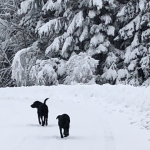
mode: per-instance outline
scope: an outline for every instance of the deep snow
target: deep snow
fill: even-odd
[[[39,87],[0,88],[0,116],[1,120],[0,129],[0,133],[1,149],[4,150],[60,150],[58,149],[65,150],[149,150],[150,148],[150,87],[147,88],[143,87],[136,87],[121,85],[114,85],[116,86],[106,85],[101,86],[97,85],[74,85],[70,86],[61,85],[48,87],[43,86]],[[38,124],[36,109],[33,109],[29,106],[36,100],[42,101],[49,96],[47,103],[49,110],[49,124],[47,127],[43,127]],[[56,118],[58,114],[68,113],[71,118],[70,136],[62,140],[60,137]]]

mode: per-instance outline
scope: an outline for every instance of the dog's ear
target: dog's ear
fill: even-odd
[[[60,115],[59,115],[55,118],[58,119],[60,118]]]

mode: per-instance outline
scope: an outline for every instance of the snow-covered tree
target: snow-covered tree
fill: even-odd
[[[3,47],[7,46],[7,42],[13,44],[13,53],[16,53],[12,65],[12,78],[16,80],[17,86],[38,85],[55,85],[59,84],[86,83],[94,83],[103,84],[107,83],[114,84],[131,84],[136,86],[139,85],[148,85],[150,75],[149,66],[149,46],[150,24],[149,26],[150,16],[149,10],[150,0],[81,0],[29,0],[18,0],[12,3],[15,6],[14,13],[11,12],[13,19],[8,15],[5,21],[2,17],[3,22],[10,26],[8,37],[6,37],[5,30],[7,27],[1,25],[0,29],[4,34],[0,35],[2,41],[1,43]],[[13,21],[13,24],[8,24],[8,20]],[[27,57],[26,59],[22,59],[22,57]]]
[[[101,65],[101,68],[104,67],[103,72],[103,78],[105,78],[105,72],[111,68],[113,68],[112,65],[108,66],[106,58],[110,56],[113,52],[109,48],[110,44],[110,40],[115,35],[115,29],[113,25],[113,20],[112,13],[117,7],[114,0],[106,1],[108,0],[82,0],[84,1],[79,0],[75,1],[69,0],[56,0],[58,1],[51,0],[43,1],[39,2],[34,0],[25,0],[20,3],[20,8],[17,12],[21,19],[19,25],[27,31],[28,35],[28,39],[32,38],[29,43],[27,39],[25,49],[20,50],[16,55],[19,60],[22,61],[24,60],[20,59],[18,53],[21,53],[27,50],[31,50],[32,42],[37,41],[39,50],[42,54],[37,56],[35,59],[42,62],[47,62],[47,65],[36,68],[38,65],[34,62],[30,67],[32,66],[32,73],[30,72],[25,71],[29,66],[28,62],[24,63],[25,67],[22,67],[22,71],[27,73],[23,74],[34,78],[31,79],[36,82],[31,84],[41,84],[47,85],[56,84],[60,82],[59,78],[62,78],[65,84],[71,84],[71,82],[78,82],[87,83],[91,80],[95,81],[96,75],[100,74],[97,70],[97,66],[94,62],[98,61],[102,58],[94,59],[100,54],[104,55],[107,54]],[[51,60],[57,57],[66,68],[65,73],[61,76],[57,74],[56,69],[54,69]],[[30,83],[26,77],[24,77],[22,73],[18,71],[19,77],[11,76],[17,80],[17,85],[30,85]],[[20,70],[19,67],[14,65],[17,62],[15,57],[13,64],[13,72],[18,72],[14,70]],[[69,65],[71,65],[73,60],[80,61],[78,62],[74,62],[74,67],[70,68]],[[57,82],[51,83],[50,81],[54,77]],[[46,72],[46,79],[45,78],[42,72]],[[80,76],[78,76],[77,71],[80,71]],[[22,62],[19,62],[19,66],[23,64]],[[72,71],[69,74],[69,67]],[[36,76],[32,77],[32,74],[36,74]],[[78,64],[83,63],[82,67]],[[33,49],[33,55],[36,50]],[[106,70],[105,64],[108,68]],[[43,54],[45,53],[45,59]],[[49,82],[49,84],[45,82],[45,81]],[[94,63],[92,67],[90,66]],[[74,68],[76,71],[72,70]],[[46,69],[48,71],[43,71]],[[91,62],[87,60],[91,60]],[[64,61],[66,62],[64,65]],[[44,69],[40,69],[43,67]]]
[[[116,21],[120,24],[122,28],[120,30],[119,28],[119,33],[115,40],[119,43],[120,49],[124,49],[125,50],[125,54],[123,63],[124,68],[120,68],[122,69],[126,69],[125,75],[126,74],[128,74],[128,78],[124,78],[125,83],[127,84],[131,84],[136,86],[138,85],[142,85],[142,84],[145,80],[149,78],[149,66],[148,68],[149,60],[149,39],[150,31],[148,23],[149,21],[149,11],[150,1],[148,0],[130,0],[127,4],[123,6],[121,10],[118,12]]]
[[[27,80],[29,80],[31,85],[44,85],[48,86],[52,85],[56,85],[58,84],[57,75],[55,71],[56,67],[55,69],[56,63],[55,65],[53,61],[49,59],[50,60],[37,60],[35,64],[36,65],[33,65],[31,69],[29,75],[29,79]]]
[[[34,43],[31,47],[25,48],[17,52],[13,60],[12,67],[12,79],[16,81],[17,86],[25,86],[30,85],[29,74],[33,66],[34,65],[36,64],[36,60],[38,55],[39,49],[38,51],[37,43]]]
[[[21,31],[19,27],[18,29],[18,24],[17,19],[15,14],[18,8],[18,4],[19,0],[13,1],[15,0],[1,0],[0,3],[0,33],[1,31],[0,38],[0,86],[11,86],[11,65],[14,55],[19,48],[19,37],[17,40],[15,37],[17,31]],[[22,37],[21,35],[20,38]]]
[[[96,66],[97,68],[98,62],[98,61],[92,58],[86,54],[81,52],[81,53],[77,55],[78,54],[76,54],[71,57],[70,58],[67,62],[66,65],[66,77],[64,83],[67,84],[82,83],[86,83],[95,82]]]

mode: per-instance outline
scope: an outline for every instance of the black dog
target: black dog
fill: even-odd
[[[46,123],[46,127],[48,124],[48,106],[46,105],[46,101],[50,98],[46,98],[44,101],[44,103],[40,102],[41,101],[36,101],[30,106],[33,108],[37,108],[37,111],[39,123],[40,125],[42,120],[42,125],[43,127]]]
[[[58,119],[58,123],[60,131],[61,138],[63,138],[62,129],[64,129],[64,137],[70,136],[69,135],[70,122],[70,118],[67,114],[64,114],[57,116],[56,120],[57,119]]]

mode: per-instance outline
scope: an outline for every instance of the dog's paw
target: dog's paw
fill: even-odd
[[[63,136],[60,137],[63,138]]]

